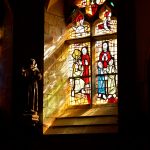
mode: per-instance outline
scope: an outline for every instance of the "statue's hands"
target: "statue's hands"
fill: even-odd
[[[25,70],[22,66],[22,72],[25,72]]]
[[[22,66],[22,70],[20,71],[22,71],[22,75],[26,77],[26,71]]]

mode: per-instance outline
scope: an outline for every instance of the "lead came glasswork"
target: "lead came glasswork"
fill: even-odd
[[[100,5],[104,3],[106,1],[104,0],[75,0],[76,7],[77,5],[80,9],[81,8],[91,5],[95,4]]]
[[[69,37],[67,38],[71,39],[80,38],[90,36],[90,24],[88,22],[84,21],[84,16],[82,12],[78,10],[75,10],[75,11],[72,16],[72,21],[71,28],[69,30]]]
[[[117,29],[117,22],[116,17],[112,17],[112,13],[110,7],[102,7],[99,12],[99,19],[94,22],[92,26],[93,29],[90,28],[90,24],[84,20],[84,14],[78,10],[74,12],[72,21],[75,22],[75,26],[71,26],[70,32],[72,29],[69,39],[80,39],[78,38],[84,39],[89,36],[93,38],[96,37],[107,36],[101,38],[102,40],[97,41],[93,42],[90,40],[89,44],[81,43],[83,42],[70,45],[71,56],[72,70],[70,69],[72,72],[70,78],[71,89],[71,93],[70,104],[73,105],[89,104],[94,103],[92,104],[116,103],[118,100],[118,84],[117,53],[117,35],[116,37]],[[95,72],[88,74],[91,70],[91,62],[95,65],[95,69],[92,70]],[[92,42],[95,48],[90,47]],[[91,85],[95,85],[95,88],[92,88]],[[88,24],[88,28],[84,23]],[[90,30],[95,31],[91,33]],[[91,95],[93,89],[93,96]],[[85,55],[82,55],[84,51]],[[96,80],[92,80],[93,77]],[[83,61],[85,58],[85,62]]]
[[[90,104],[91,102],[91,67],[90,58],[91,60],[90,51],[90,43],[88,42],[86,43],[81,43],[73,44],[69,46],[70,54],[69,58],[70,69],[69,67],[70,72],[70,76],[71,92],[70,104],[72,105],[83,104]]]
[[[96,102],[97,104],[102,103],[116,103],[118,98],[117,89],[118,85],[117,64],[117,39],[109,39],[111,40],[103,41],[97,41],[95,46],[96,52],[95,50],[96,54],[95,55],[97,64],[95,66],[97,71],[96,76],[96,82],[97,96],[97,100]]]
[[[98,35],[112,34],[117,32],[117,22],[116,17],[112,17],[112,13],[111,10],[106,8],[105,11],[103,11],[99,13],[99,18],[101,19],[97,20],[97,23],[95,27],[95,33],[93,34]]]

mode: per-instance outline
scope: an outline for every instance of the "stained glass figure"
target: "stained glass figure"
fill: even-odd
[[[96,64],[97,72],[96,82],[97,92],[97,103],[113,103],[117,102],[117,81],[118,83],[117,76],[117,41],[115,38],[114,40],[102,41],[97,41],[96,44],[96,54],[97,66]]]
[[[70,45],[70,52],[71,56],[69,62],[71,64],[70,67],[71,74],[72,76],[70,78],[70,83],[72,87],[71,92],[71,97],[70,104],[75,105],[86,104],[90,104],[91,102],[91,78],[90,73],[91,75],[90,64],[90,44],[88,43],[77,43],[79,44],[74,44]]]
[[[96,4],[100,5],[104,3],[106,1],[104,0],[75,0],[75,5],[79,7],[79,8],[83,8],[90,5]]]
[[[72,94],[71,94],[74,98],[75,94],[75,93],[79,93],[81,90],[81,93],[85,93],[84,88],[85,83],[81,77],[83,73],[83,68],[81,60],[81,51],[77,49],[75,49],[72,55],[73,59],[74,57],[74,62],[72,67],[73,69],[72,74],[73,78],[74,76],[75,78],[73,85]]]
[[[83,68],[83,76],[84,78],[83,79],[85,83],[85,84],[89,86],[89,77],[88,79],[89,73],[89,69],[90,61],[90,57],[88,53],[88,47],[83,47],[81,51],[82,54],[81,55],[82,64]]]
[[[108,102],[111,103],[116,102],[117,101],[116,97],[117,95],[116,94],[117,90],[116,81],[116,74],[114,73],[117,73],[116,66],[115,68],[114,58],[111,58],[110,62],[109,60],[108,70],[107,68],[108,78]]]
[[[86,14],[91,17],[92,16],[94,16],[97,11],[98,7],[99,6],[95,3],[96,4],[92,3],[91,5],[86,6],[85,11],[86,9]]]
[[[110,9],[106,9],[105,11],[100,11],[99,17],[100,19],[101,20],[97,21],[95,29],[95,33],[93,34],[97,35],[101,35],[108,34],[116,33],[117,31],[117,21],[115,17],[112,17],[112,14]]]
[[[110,24],[111,16],[111,12],[107,10],[104,12],[104,15],[103,18],[104,16],[103,23],[99,25],[98,26],[99,29],[110,30],[111,28]]]
[[[101,97],[104,99],[106,99],[106,92],[105,79],[105,75],[104,75],[102,62],[99,61],[98,64],[97,68],[98,66],[98,95],[99,99]]]
[[[69,34],[69,39],[78,38],[89,36],[90,36],[90,27],[89,23],[85,22],[84,19],[84,15],[80,12],[82,11],[76,10],[72,16],[72,26],[69,30],[70,36]]]

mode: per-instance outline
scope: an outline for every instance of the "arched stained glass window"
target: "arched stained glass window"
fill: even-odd
[[[69,59],[70,58],[69,66],[70,74],[70,83],[71,87],[70,104],[73,105],[94,104],[115,103],[118,101],[118,83],[117,52],[117,21],[116,16],[112,16],[112,12],[110,8],[106,5],[100,8],[98,13],[99,19],[93,22],[88,22],[84,20],[86,14],[81,13],[78,8],[72,15],[72,25],[68,31],[72,31],[67,41],[74,39],[73,44],[70,44],[68,50],[70,53]],[[78,28],[79,26],[82,32],[79,32]],[[79,39],[79,42],[75,41]],[[84,51],[84,56],[83,54]]]
[[[115,9],[114,11],[114,2],[112,6],[108,0],[76,0],[74,8],[70,14],[69,21],[65,23],[64,32],[58,32],[62,24],[60,16],[52,16],[52,19],[56,18],[53,23],[59,24],[59,27],[54,28],[55,24],[51,26],[51,31],[52,38],[47,38],[52,42],[45,44],[44,61],[44,89],[43,93],[44,97],[43,104],[43,121],[47,129],[50,127],[49,133],[59,133],[59,131],[53,132],[51,127],[52,125],[60,127],[71,125],[71,130],[73,126],[84,125],[89,126],[85,123],[89,122],[93,125],[94,123],[92,119],[98,116],[111,115],[115,115],[111,121],[106,119],[110,124],[116,122],[118,96],[118,76],[117,33],[117,14]],[[98,118],[96,124],[101,126],[101,118]],[[60,132],[67,133],[68,128],[64,132],[63,128],[59,128]],[[71,121],[66,121],[60,117],[65,117],[65,119],[71,119]],[[76,133],[80,130],[74,131],[70,131],[68,133]],[[75,120],[84,117],[82,121]],[[91,130],[97,132],[97,129]],[[110,107],[105,107],[105,105]],[[55,32],[52,30],[55,29]]]

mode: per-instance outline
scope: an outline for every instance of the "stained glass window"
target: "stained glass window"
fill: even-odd
[[[116,103],[118,100],[118,79],[117,56],[117,21],[116,17],[112,16],[112,10],[108,7],[102,7],[99,12],[99,18],[95,22],[91,24],[84,20],[85,14],[78,10],[73,13],[72,20],[73,24],[70,29],[70,34],[69,39],[80,39],[80,43],[75,42],[69,46],[70,55],[69,60],[70,79],[69,77],[71,89],[70,94],[70,105],[92,104]],[[89,42],[81,42],[86,41],[85,37],[90,37]],[[85,6],[87,6],[88,1],[84,1]],[[96,68],[92,69],[91,64],[92,64]],[[97,38],[101,40],[91,40]],[[78,28],[81,29],[82,30],[78,30]],[[92,30],[92,32],[89,31]]]
[[[91,62],[90,47],[90,43],[88,42],[86,43],[81,43],[71,44],[69,47],[70,54],[69,59],[70,57],[69,62],[70,78],[71,92],[70,103],[71,105],[90,104],[91,102]]]
[[[112,10],[108,6],[104,5],[105,0],[80,0],[77,4],[78,8],[74,10],[71,16],[72,21],[68,25],[64,34],[50,47],[45,52],[44,59],[45,63],[44,84],[44,103],[43,101],[45,116],[49,116],[49,114],[53,114],[54,112],[58,111],[57,106],[60,106],[62,110],[69,106],[79,105],[97,105],[107,103],[116,103],[118,100],[118,79],[117,56],[117,19]],[[91,15],[97,14],[93,18],[89,17],[91,11]],[[60,46],[63,42],[64,42],[64,46]],[[89,10],[87,14],[87,9]]]

